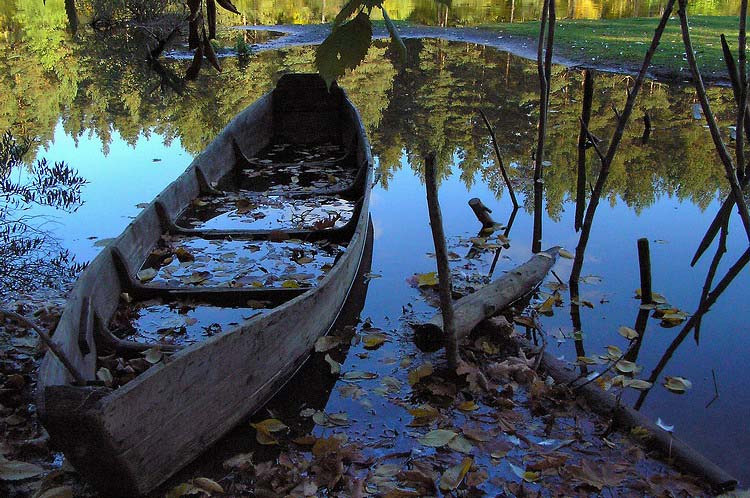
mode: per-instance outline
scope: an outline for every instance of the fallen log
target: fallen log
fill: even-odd
[[[725,492],[737,487],[738,481],[695,449],[669,432],[662,429],[642,413],[624,404],[616,397],[592,383],[574,387],[575,392],[586,400],[589,407],[600,415],[611,418],[616,427],[626,431],[636,428],[646,429],[648,436],[641,441],[648,449],[657,450],[682,469],[708,482],[715,492]],[[540,364],[543,370],[559,384],[574,385],[579,379],[579,375],[570,365],[559,360],[548,352],[542,350]],[[511,339],[528,352],[537,350],[525,338],[516,335]]]
[[[477,291],[454,302],[455,333],[458,338],[468,335],[475,326],[485,319],[496,314],[514,302],[527,295],[536,288],[555,263],[560,248],[556,246],[535,255],[527,262],[508,272],[501,277]],[[415,335],[415,342],[421,350],[434,351],[444,346],[444,337],[442,316],[439,311],[427,322],[412,325]]]

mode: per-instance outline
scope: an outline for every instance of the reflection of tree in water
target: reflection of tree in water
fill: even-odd
[[[31,215],[26,212],[33,206],[44,206],[69,212],[75,211],[81,204],[80,192],[85,180],[63,163],[48,164],[45,159],[38,160],[24,175],[22,159],[33,143],[29,140],[18,141],[7,131],[0,141],[0,269],[0,295],[6,295],[11,292],[28,291],[41,286],[56,286],[60,280],[75,276],[82,268],[67,251],[60,248],[54,239],[44,228],[47,219],[40,215]]]
[[[151,36],[140,30],[116,29],[103,33],[81,28],[75,40],[66,38],[64,11],[24,6],[7,14],[19,28],[1,46],[18,55],[0,60],[0,86],[7,98],[0,102],[0,127],[22,130],[24,134],[50,140],[58,120],[74,139],[87,131],[102,139],[106,152],[115,131],[131,145],[141,136],[157,132],[169,142],[177,138],[190,153],[198,153],[232,117],[271,87],[282,72],[312,70],[313,48],[303,47],[222,59],[223,73],[205,72],[186,86],[182,96],[163,86],[161,77],[149,68],[144,58]],[[412,159],[411,165],[421,176],[421,158],[429,150],[437,151],[438,177],[445,178],[457,159],[462,181],[468,186],[477,181],[487,182],[499,199],[503,194],[503,181],[494,163],[492,149],[477,110],[482,107],[497,132],[502,154],[523,198],[530,199],[532,183],[526,181],[535,134],[536,73],[533,63],[479,45],[431,40],[414,40],[409,43],[408,61],[403,65],[392,66],[387,43],[375,43],[364,64],[341,80],[360,110],[378,156],[384,187],[400,167],[402,156]],[[645,145],[638,143],[642,130],[633,124],[626,131],[625,142],[613,165],[604,194],[613,203],[618,197],[639,212],[661,196],[674,196],[705,208],[723,186],[723,175],[713,156],[705,129],[691,118],[692,90],[652,83],[645,86],[636,113],[649,112],[655,125],[651,140]],[[547,158],[550,162],[544,173],[548,215],[557,220],[566,202],[575,197],[576,149],[570,137],[578,135],[581,74],[558,67],[553,72]],[[590,127],[604,137],[616,121],[611,106],[621,107],[630,77],[600,74]],[[718,116],[731,116],[732,98],[724,89],[711,89]],[[164,69],[183,75],[189,60],[164,60]],[[227,46],[234,46],[233,35],[226,35]]]

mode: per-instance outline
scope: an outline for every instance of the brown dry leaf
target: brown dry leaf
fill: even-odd
[[[492,434],[484,430],[480,427],[471,425],[473,426],[463,426],[462,431],[463,435],[472,440],[480,442],[485,442],[489,441],[493,438]]]
[[[354,381],[375,379],[378,375],[372,372],[356,371],[349,371],[344,374],[343,377],[345,380]]]
[[[442,491],[451,491],[456,489],[460,485],[473,463],[473,459],[469,457],[465,457],[461,463],[445,471],[440,480],[439,486]]]
[[[165,496],[165,498],[181,498],[184,496],[193,495],[204,494],[204,491],[190,483],[182,483],[172,488]]]
[[[198,271],[193,273],[189,276],[182,279],[183,283],[197,285],[211,278],[212,274],[208,271]]]
[[[44,469],[37,465],[21,461],[8,460],[1,456],[0,457],[0,480],[13,481],[26,479],[37,476],[43,473]]]
[[[593,463],[588,460],[582,460],[580,466],[566,466],[566,470],[575,478],[590,486],[594,487],[599,491],[606,487],[611,487],[618,486],[623,480],[622,476],[617,475],[613,466],[601,461]]]
[[[175,250],[174,254],[180,262],[186,262],[195,260],[195,256],[183,247],[180,247]]]
[[[531,328],[537,328],[536,322],[535,321],[532,317],[526,316],[514,316],[513,319],[514,322],[520,325]]]

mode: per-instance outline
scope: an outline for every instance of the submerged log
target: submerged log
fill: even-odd
[[[535,255],[527,262],[510,271],[498,279],[475,292],[456,301],[453,306],[454,310],[455,332],[458,338],[468,335],[475,326],[485,319],[497,313],[534,290],[553,266],[557,258],[559,247],[554,247]],[[427,322],[414,325],[415,339],[416,344],[422,349],[432,351],[439,349],[444,345],[443,321],[441,313],[437,313]]]
[[[594,383],[587,383],[575,389],[576,393],[584,398],[591,409],[600,415],[612,418],[613,423],[621,430],[626,431],[636,428],[643,428],[649,435],[641,440],[647,448],[658,451],[682,469],[708,482],[715,491],[722,492],[734,489],[737,485],[738,481],[701,453],[669,432],[662,429],[644,414],[622,403],[620,399],[605,391]],[[577,371],[548,352],[542,350],[540,364],[544,371],[559,384],[573,385],[579,378]],[[512,339],[528,352],[536,349],[524,338],[516,336]]]

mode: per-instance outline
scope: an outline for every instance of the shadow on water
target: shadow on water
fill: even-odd
[[[323,411],[337,382],[337,376],[331,374],[331,366],[325,359],[325,354],[313,353],[298,371],[276,395],[251,418],[255,423],[267,418],[276,418],[284,421],[293,437],[301,437],[311,433],[315,425],[312,418],[299,415],[304,409]],[[243,453],[252,453],[254,462],[274,460],[282,449],[277,445],[261,445],[256,440],[256,431],[246,422],[237,427],[208,449],[197,459],[162,486],[162,492],[196,475],[219,475],[223,472],[222,463],[231,457]],[[355,335],[355,328],[360,322],[360,316],[366,301],[373,254],[373,227],[371,219],[359,269],[346,301],[328,334],[342,339],[342,345],[328,353],[337,363],[344,363],[348,354],[350,344]],[[290,323],[290,333],[293,333],[294,324]]]

